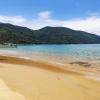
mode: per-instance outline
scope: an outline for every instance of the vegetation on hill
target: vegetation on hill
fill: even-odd
[[[37,30],[32,30],[28,28],[24,27],[17,26],[9,24],[0,23],[0,43],[6,43],[4,42],[8,43],[21,44],[96,44],[100,43],[100,36],[99,36],[85,32],[81,31],[76,31],[68,28],[62,27],[45,27],[41,29]]]

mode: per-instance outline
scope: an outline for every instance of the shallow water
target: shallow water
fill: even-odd
[[[30,58],[34,58],[49,59],[55,61],[53,60],[57,60],[61,62],[67,62],[71,60],[72,61],[95,61],[99,62],[100,58],[100,44],[82,44],[78,45],[19,45],[18,48],[1,48],[0,50],[0,54],[4,54],[7,55],[5,54],[16,55],[20,55],[22,57],[26,57],[27,59]]]

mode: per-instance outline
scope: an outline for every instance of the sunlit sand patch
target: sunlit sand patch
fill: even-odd
[[[97,74],[89,72],[87,73],[85,73],[85,77],[91,79],[95,80],[100,81],[100,74]]]
[[[8,87],[7,86],[1,79],[0,82],[0,100],[26,100],[24,96],[18,93],[13,91]]]

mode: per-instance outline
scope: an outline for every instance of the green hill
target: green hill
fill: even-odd
[[[24,27],[17,26],[9,24],[0,23],[0,43],[5,43],[3,42],[18,44],[99,44],[100,42],[100,36],[99,36],[85,32],[81,31],[76,31],[68,28],[62,27],[45,27],[41,29],[37,30],[32,30],[28,28]]]

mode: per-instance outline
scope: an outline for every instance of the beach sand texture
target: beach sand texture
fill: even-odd
[[[25,59],[11,57],[1,56],[0,57],[0,100],[100,100],[100,82],[98,81],[87,78],[83,75],[81,73],[75,72],[69,69],[70,68],[63,69],[59,67],[55,64],[49,64],[45,62],[37,61],[23,60]]]

